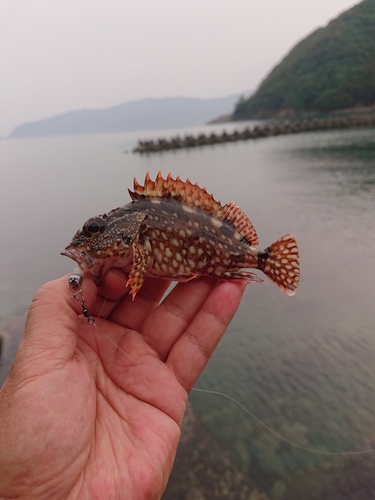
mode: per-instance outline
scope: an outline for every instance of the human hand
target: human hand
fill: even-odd
[[[133,303],[126,287],[127,277],[119,270],[110,270],[100,290],[89,277],[84,279],[82,287],[86,305],[98,326],[88,324],[77,301],[73,299],[65,277],[44,285],[37,293],[30,308],[24,335],[10,374],[0,391],[0,498],[37,499],[91,499],[151,500],[160,498],[168,481],[180,436],[180,430],[188,394],[208,361],[239,305],[244,288],[244,284],[206,279],[196,279],[186,283],[178,283],[164,300],[160,301],[169,284],[165,280],[147,279]]]

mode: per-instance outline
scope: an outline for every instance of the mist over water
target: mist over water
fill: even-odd
[[[0,268],[0,324],[5,324],[19,311],[26,309],[36,289],[46,281],[72,271],[74,264],[58,254],[88,218],[129,202],[128,189],[135,175],[140,182],[148,170],[153,178],[159,170],[196,181],[224,203],[234,200],[247,213],[258,233],[261,247],[266,247],[287,232],[293,232],[299,244],[301,257],[301,284],[293,299],[284,295],[268,281],[248,286],[239,311],[196,387],[224,392],[233,397],[280,434],[301,445],[327,451],[354,451],[375,447],[375,319],[374,296],[375,268],[375,139],[374,128],[285,136],[140,156],[123,153],[135,145],[136,139],[158,137],[162,133],[137,133],[10,140],[0,142],[1,173],[0,200],[2,219],[2,264]],[[191,393],[194,407],[209,428],[238,458],[243,469],[275,499],[317,498],[332,481],[340,481],[349,467],[356,470],[363,458],[330,457],[306,452],[279,440],[231,402],[214,395]],[[367,455],[365,461],[375,469],[375,456]],[[182,131],[166,131],[167,137]],[[205,128],[188,131],[197,134]],[[357,499],[355,492],[348,498]]]

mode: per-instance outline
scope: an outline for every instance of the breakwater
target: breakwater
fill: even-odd
[[[267,137],[313,131],[330,130],[375,125],[375,109],[369,112],[363,113],[356,113],[338,116],[332,115],[326,117],[299,119],[294,120],[269,122],[264,125],[259,125],[252,128],[247,127],[241,130],[236,130],[230,133],[223,131],[220,135],[213,132],[211,134],[187,135],[183,137],[176,136],[170,139],[144,140],[139,140],[137,147],[133,148],[133,153],[138,153],[142,154],[187,148],[191,148],[237,141],[263,138]]]

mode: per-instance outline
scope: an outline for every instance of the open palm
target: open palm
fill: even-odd
[[[239,305],[243,290],[242,284],[201,279],[179,284],[161,301],[169,282],[153,279],[147,280],[133,303],[126,287],[126,276],[117,270],[112,270],[99,290],[88,277],[83,284],[85,305],[96,320],[94,325],[89,325],[83,316],[80,304],[72,298],[66,277],[47,284],[38,291],[29,312],[25,333],[9,377],[0,392],[0,498],[76,499],[158,499],[162,495],[172,468],[188,394],[207,362]]]

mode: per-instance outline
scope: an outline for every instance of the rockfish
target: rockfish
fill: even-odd
[[[239,280],[249,283],[264,281],[248,269],[252,268],[259,269],[286,294],[294,295],[299,282],[300,274],[298,246],[293,235],[287,234],[263,250],[258,250],[258,236],[252,224],[240,207],[233,202],[222,206],[209,192],[188,180],[182,181],[179,176],[174,180],[170,174],[164,179],[159,171],[155,181],[151,180],[148,172],[142,187],[134,178],[134,190],[129,192],[132,201],[126,205],[89,219],[75,235],[72,241],[62,253],[77,262],[80,274],[90,273],[98,285],[110,267],[119,267],[128,273],[128,284],[133,300],[140,289],[146,276],[177,281],[187,281],[200,276],[212,276],[221,280]]]

